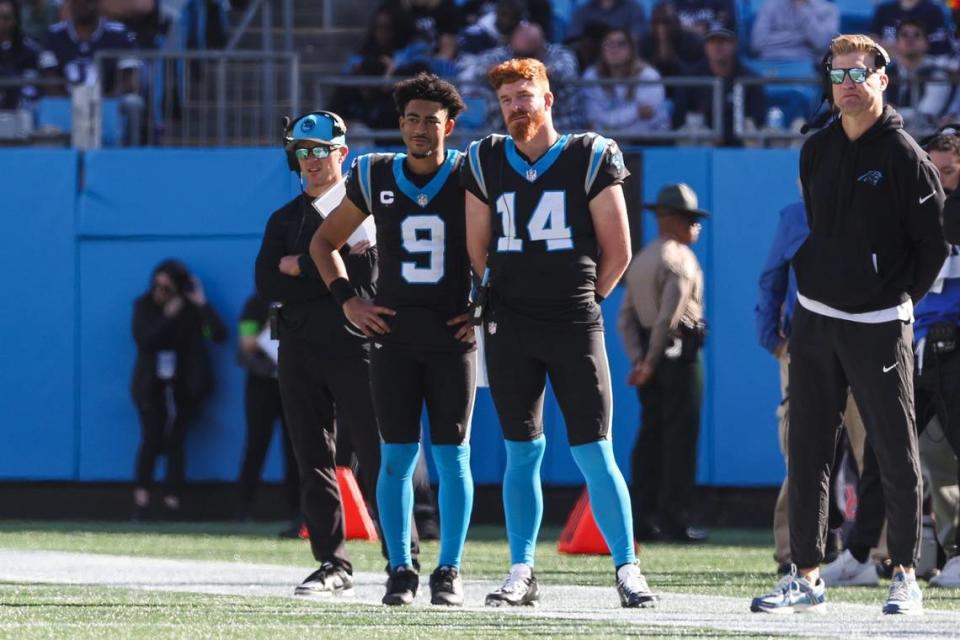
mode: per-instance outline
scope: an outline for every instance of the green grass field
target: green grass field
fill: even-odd
[[[383,638],[514,637],[744,637],[698,626],[661,628],[611,621],[552,619],[492,612],[409,609],[401,611],[366,605],[338,606],[278,597],[241,597],[108,588],[94,584],[68,585],[0,581],[0,638],[238,638],[354,636],[366,640]],[[306,542],[281,540],[275,537],[279,524],[168,523],[158,524],[0,522],[0,549],[29,549],[299,566],[305,576],[314,566]],[[658,591],[744,598],[744,615],[748,599],[773,585],[772,537],[766,531],[714,530],[710,545],[696,546],[653,544],[641,549],[641,563],[651,584]],[[560,555],[556,550],[557,530],[544,530],[537,550],[538,576],[543,585],[612,585],[613,575],[609,557]],[[504,576],[508,561],[503,528],[475,527],[470,532],[463,565],[465,578],[499,580]],[[352,542],[348,547],[357,571],[382,572],[384,563],[377,544]],[[883,589],[834,589],[829,590],[830,601],[877,604],[883,599]],[[960,611],[960,590],[939,590],[925,589],[926,608]],[[435,565],[438,544],[426,543],[421,557],[426,573]]]

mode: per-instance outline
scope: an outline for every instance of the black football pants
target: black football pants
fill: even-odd
[[[831,471],[849,385],[863,419],[866,435],[875,453],[884,494],[888,525],[888,547],[894,565],[914,566],[919,554],[922,492],[914,408],[912,325],[899,321],[871,324],[850,322],[815,314],[798,305],[793,319],[790,362],[789,507],[791,558],[801,568],[816,567],[821,563],[827,526]]]
[[[352,566],[346,556],[344,524],[341,497],[336,476],[336,426],[349,432],[359,463],[359,482],[365,496],[375,496],[380,460],[379,436],[371,399],[368,355],[336,358],[325,355],[322,349],[307,342],[287,339],[280,342],[278,370],[284,412],[300,474],[302,511],[309,531],[313,556],[319,562],[331,562],[352,572]],[[418,540],[414,539],[414,551],[418,550]]]

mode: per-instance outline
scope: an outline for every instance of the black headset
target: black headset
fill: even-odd
[[[819,129],[826,125],[834,114],[833,103],[832,84],[829,74],[832,68],[833,54],[829,47],[820,63],[819,68],[821,75],[821,90],[822,94],[821,101],[808,121],[801,129],[800,134],[805,134],[812,129]],[[891,59],[885,49],[877,43],[871,46],[874,53],[874,69],[886,67],[891,63]],[[826,101],[829,108],[818,117],[817,113]]]
[[[300,167],[295,155],[295,151],[292,147],[294,141],[293,132],[299,122],[305,118],[312,115],[322,115],[328,117],[332,122],[333,137],[342,136],[346,134],[346,125],[341,117],[336,113],[329,111],[320,110],[306,113],[292,120],[289,116],[284,116],[281,121],[282,127],[282,140],[285,151],[289,169],[293,172],[299,174],[300,172]]]
[[[821,62],[821,86],[823,94],[823,99],[832,104],[832,85],[829,74],[832,68],[833,54],[829,48]],[[874,68],[879,69],[891,65],[891,59],[885,49],[878,44],[871,45],[875,55],[874,60]]]

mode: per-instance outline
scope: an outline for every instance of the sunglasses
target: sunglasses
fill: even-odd
[[[163,293],[174,293],[175,289],[165,284],[157,283],[152,287],[158,292]]]
[[[843,84],[845,76],[849,76],[852,82],[856,84],[863,84],[869,76],[876,72],[876,69],[871,69],[858,67],[852,68],[832,68],[829,72],[829,77],[832,84],[837,85]]]
[[[324,159],[330,156],[333,150],[338,147],[326,146],[317,146],[310,148],[297,148],[295,151],[295,155],[297,159],[303,161],[307,160],[310,155],[318,159]]]

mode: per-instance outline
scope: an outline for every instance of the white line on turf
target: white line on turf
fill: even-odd
[[[877,605],[830,603],[827,615],[772,616],[748,612],[749,602],[741,598],[673,593],[663,594],[660,606],[655,609],[625,610],[619,607],[611,573],[611,587],[541,584],[543,595],[541,607],[486,609],[482,604],[484,595],[497,586],[497,582],[465,579],[466,611],[545,618],[636,623],[669,628],[714,629],[728,632],[817,637],[897,637],[956,638],[960,612],[927,610],[923,617],[892,617],[879,614],[885,591],[876,588]],[[0,549],[0,582],[67,584],[256,597],[292,597],[294,588],[313,568],[192,560],[175,560],[113,555],[46,551]],[[351,603],[379,606],[383,591],[384,575],[362,571],[355,574],[355,597],[319,601],[327,606]],[[426,576],[422,577],[421,591],[414,606],[430,608]],[[655,573],[650,582],[655,585]]]

